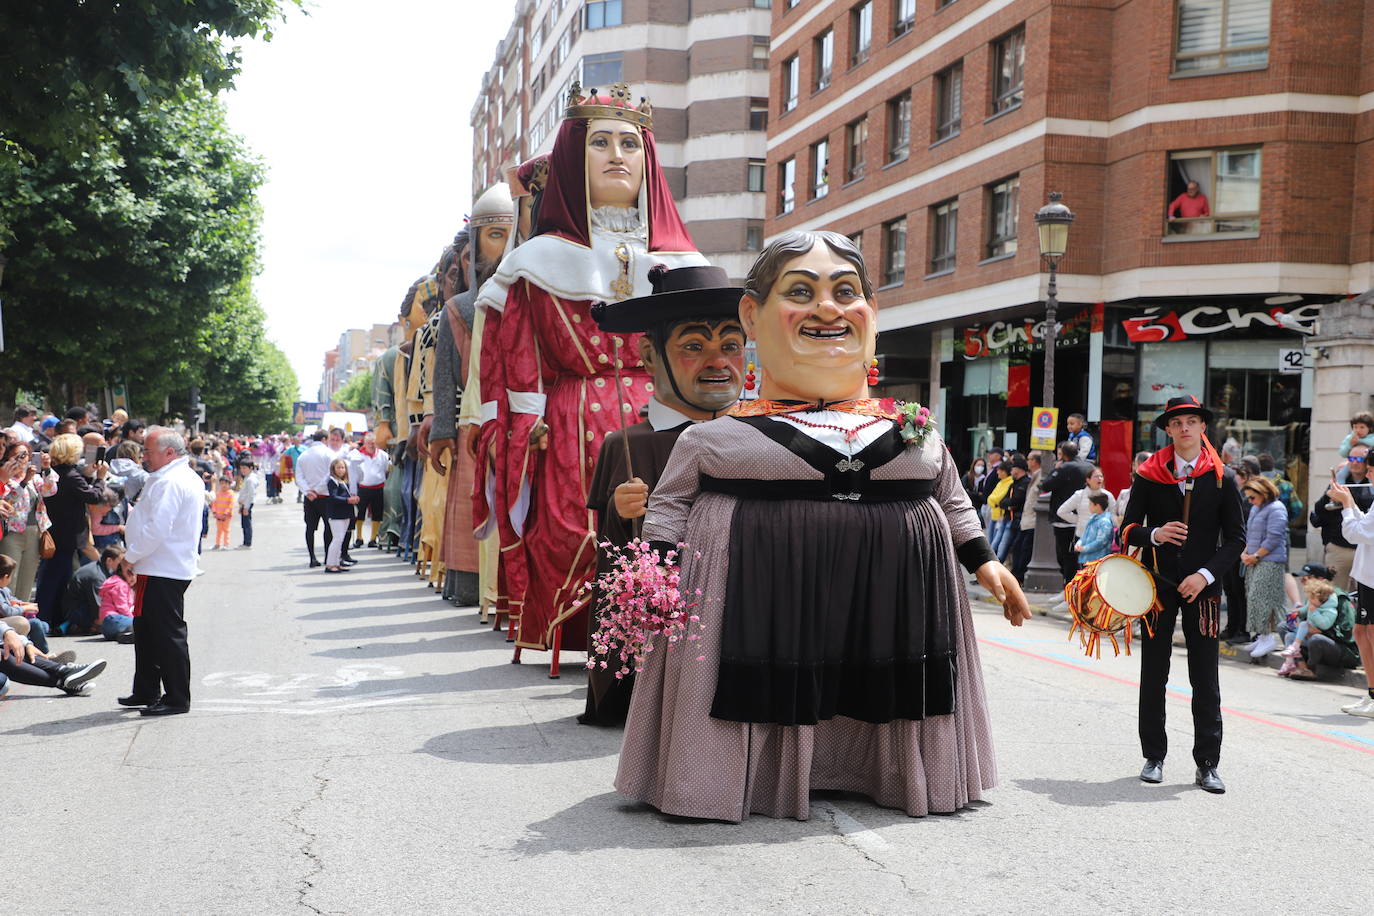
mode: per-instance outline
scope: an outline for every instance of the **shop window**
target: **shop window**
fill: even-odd
[[[769,39],[756,37],[753,44],[752,51],[751,69],[758,70],[768,70],[769,48]]]
[[[584,23],[587,30],[618,26],[622,24],[622,0],[590,0],[586,3]]]
[[[868,132],[868,124],[866,116],[848,124],[846,128],[846,182],[851,182],[863,177],[866,164],[866,148]]]
[[[869,0],[850,9],[850,66],[854,67],[868,60],[871,51],[872,39],[873,3]]]
[[[778,211],[779,215],[786,214],[792,211],[795,205],[795,157],[783,161],[779,167],[779,202]]]
[[[1255,69],[1267,66],[1270,28],[1270,0],[1178,0],[1174,62],[1174,73],[1192,73],[1241,69]]]
[[[825,197],[828,193],[828,169],[829,163],[828,140],[823,140],[811,146],[812,176],[812,199],[819,199]]]
[[[833,29],[828,29],[814,40],[814,53],[815,67],[813,87],[815,91],[820,91],[828,87],[831,82],[833,66],[833,50],[834,34]]]
[[[931,249],[929,273],[935,274],[953,271],[956,265],[958,203],[956,198],[931,207],[930,229]]]
[[[582,85],[586,87],[608,87],[622,80],[623,64],[623,55],[619,52],[588,55],[583,58],[582,65],[583,70]]]
[[[893,4],[893,16],[892,33],[894,38],[899,37],[911,31],[914,26],[916,0],[896,0]]]
[[[907,229],[905,218],[900,218],[883,224],[883,270],[882,274],[884,286],[899,285],[905,282],[906,240]]]
[[[887,130],[888,134],[887,159],[889,163],[907,158],[909,153],[911,118],[911,94],[909,90],[887,101]]]
[[[992,114],[998,114],[1020,106],[1023,100],[1025,39],[1023,26],[1004,36],[994,43],[992,85]]]
[[[1019,213],[1019,176],[1014,176],[986,188],[988,223],[988,239],[986,247],[986,258],[993,258],[1014,254],[1017,249],[1017,225]]]
[[[936,103],[935,107],[936,119],[934,134],[936,141],[944,140],[959,134],[961,129],[962,109],[962,63],[956,63],[937,74],[935,78],[935,87]]]
[[[984,357],[971,360],[964,363],[962,396],[967,397],[975,397],[993,395],[1005,397],[1008,387],[1009,359],[1005,357]]]
[[[762,160],[750,160],[748,164],[747,181],[747,190],[753,192],[761,192],[765,190],[765,162]]]
[[[754,130],[766,130],[768,125],[768,103],[766,99],[755,98],[750,100],[749,119],[749,129]]]
[[[1223,233],[1254,233],[1259,231],[1262,164],[1261,147],[1178,152],[1170,155],[1168,202],[1166,206],[1166,234],[1172,236]],[[1194,183],[1198,193],[1189,196],[1188,191]]]
[[[781,111],[786,112],[795,109],[798,103],[799,85],[799,63],[797,55],[793,55],[783,62],[782,69],[782,104]]]

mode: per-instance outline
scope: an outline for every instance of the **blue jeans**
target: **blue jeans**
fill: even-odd
[[[1004,518],[992,522],[990,546],[999,561],[1004,561],[1012,545],[1012,520]]]
[[[243,546],[247,547],[251,547],[253,534],[252,523],[252,508],[250,507],[245,511],[241,511],[240,516],[243,540]]]
[[[100,625],[102,636],[108,640],[115,640],[119,635],[132,629],[134,617],[127,615],[111,613],[102,620]]]

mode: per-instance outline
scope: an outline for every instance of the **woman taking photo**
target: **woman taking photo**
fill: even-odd
[[[17,442],[7,448],[0,462],[0,491],[9,511],[2,510],[4,531],[0,546],[0,553],[16,561],[17,568],[11,583],[11,592],[21,601],[31,601],[40,558],[39,545],[41,533],[49,525],[42,497],[50,496],[57,492],[57,475],[49,469],[49,457],[40,453],[41,470],[31,463],[31,445]]]
[[[1251,657],[1258,659],[1283,646],[1276,627],[1285,617],[1287,606],[1284,581],[1287,569],[1287,537],[1288,515],[1275,483],[1267,477],[1257,476],[1247,479],[1241,494],[1251,508],[1246,523],[1246,548],[1240,559],[1245,566],[1248,630],[1257,637],[1253,643],[1247,644]]]
[[[51,525],[50,532],[54,541],[55,553],[44,565],[38,581],[36,601],[39,606],[39,617],[49,625],[50,631],[63,632],[62,597],[71,574],[74,555],[83,543],[87,525],[87,506],[98,504],[104,499],[103,481],[108,473],[108,465],[103,461],[95,463],[93,480],[87,479],[77,467],[83,452],[82,438],[74,434],[63,434],[55,438],[48,452],[53,469],[57,476],[57,491],[45,501]]]

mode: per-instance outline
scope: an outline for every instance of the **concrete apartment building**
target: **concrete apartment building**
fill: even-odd
[[[648,97],[654,107],[654,132],[659,156],[680,210],[700,251],[735,277],[742,279],[763,239],[765,131],[768,119],[768,40],[771,15],[768,0],[519,0],[508,36],[499,45],[472,110],[474,198],[502,176],[504,168],[550,150],[566,103],[567,90],[575,79],[588,89],[626,81],[635,95]]]
[[[1131,451],[1156,443],[1148,422],[1168,398],[1185,391],[1203,397],[1219,415],[1214,435],[1248,453],[1266,451],[1304,484],[1310,459],[1315,494],[1351,412],[1368,407],[1374,344],[1368,323],[1346,319],[1369,306],[1343,301],[1370,288],[1374,271],[1374,143],[1374,8],[1358,0],[1114,0],[1092,3],[1046,0],[776,0],[773,11],[766,234],[793,228],[828,228],[858,238],[877,284],[886,374],[895,387],[940,404],[954,452],[963,460],[987,440],[1026,447],[1032,406],[1041,402],[1045,282],[1033,214],[1057,190],[1077,216],[1060,269],[1056,407],[1085,413],[1098,433],[1109,478],[1124,483]],[[1197,181],[1210,206],[1202,215],[1194,197],[1166,215],[1189,181]],[[1360,332],[1330,337],[1337,325]]]

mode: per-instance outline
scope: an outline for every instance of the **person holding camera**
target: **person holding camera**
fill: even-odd
[[[79,465],[83,457],[83,440],[75,434],[63,434],[56,437],[49,449],[49,458],[58,479],[56,493],[44,500],[51,525],[49,530],[54,542],[54,553],[44,564],[38,580],[36,599],[39,609],[39,618],[48,624],[51,633],[65,633],[62,598],[73,569],[73,559],[79,547],[84,546],[87,527],[87,507],[101,503],[104,498],[104,481],[110,469],[100,456],[94,461],[90,480],[82,473]]]

